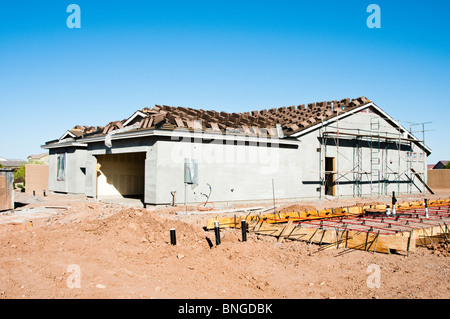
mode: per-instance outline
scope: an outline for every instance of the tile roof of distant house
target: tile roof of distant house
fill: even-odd
[[[46,153],[36,154],[28,156],[28,158],[35,159],[40,159],[44,157],[49,155],[48,152]]]

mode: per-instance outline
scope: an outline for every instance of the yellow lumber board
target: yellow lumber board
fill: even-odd
[[[291,220],[286,224],[285,225],[283,229],[282,229],[278,238],[278,241],[281,241],[283,238],[288,232],[289,231],[291,231],[292,227],[293,220]]]
[[[387,205],[363,205],[365,206],[342,207],[333,209],[315,210],[279,213],[267,213],[263,215],[250,215],[243,217],[219,217],[208,219],[206,225],[206,229],[214,229],[214,222],[219,221],[220,228],[233,227],[240,228],[240,222],[242,218],[246,218],[249,221],[259,220],[260,218],[273,223],[283,222],[283,219],[303,220],[306,219],[316,219],[326,217],[363,214],[365,210],[373,209],[382,211],[386,209]],[[399,210],[419,208],[423,207],[424,203],[423,201],[414,201],[407,203],[401,203],[397,205]],[[428,201],[428,206],[432,207],[450,204],[450,198],[446,199],[441,199]]]
[[[397,234],[395,235],[386,235],[382,234],[353,231],[346,231],[324,230],[316,228],[303,227],[299,227],[295,225],[285,225],[265,223],[263,222],[255,232],[262,234],[278,237],[301,240],[315,243],[334,244],[340,239],[340,246],[354,249],[372,251],[383,253],[389,253],[391,249],[402,251],[408,251],[408,241],[410,251],[414,251],[416,246],[414,240],[409,241],[409,233],[405,232],[406,235]]]
[[[448,227],[446,230],[445,226],[441,225],[442,226],[437,226],[419,229],[414,231],[415,235],[415,244],[418,246],[423,246],[428,245],[435,242],[445,241],[446,238],[450,238],[450,233]]]

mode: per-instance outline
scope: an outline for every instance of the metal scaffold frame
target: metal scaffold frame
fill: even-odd
[[[327,182],[326,177],[334,176],[334,180],[336,188],[335,196],[339,197],[339,182],[345,179],[354,183],[353,192],[353,197],[361,197],[363,194],[363,184],[366,183],[370,185],[370,196],[377,196],[386,195],[388,192],[388,185],[391,183],[398,183],[397,192],[401,192],[401,184],[406,182],[408,194],[412,192],[412,186],[413,180],[411,172],[412,164],[412,143],[418,141],[411,138],[403,137],[403,133],[399,130],[397,136],[381,135],[380,128],[380,117],[376,116],[370,116],[370,130],[366,133],[360,133],[359,128],[357,133],[351,133],[345,132],[345,128],[340,128],[338,123],[336,131],[326,131],[322,125],[319,131],[321,139],[320,159],[319,163],[320,167],[320,177],[323,188]],[[327,145],[329,139],[333,139],[334,143],[336,159],[336,167],[334,171],[330,171],[324,170],[323,162],[327,156]],[[342,139],[349,139],[354,141],[353,159],[346,157],[339,149],[339,144]],[[393,171],[388,164],[388,154],[389,146],[394,146],[398,153],[397,171]],[[339,169],[339,160],[346,160],[350,162],[352,169],[348,171],[343,171]],[[364,170],[364,162],[366,158],[370,160],[370,166],[369,170]],[[363,153],[366,144],[369,152],[364,158]],[[352,173],[351,177],[347,176]],[[403,161],[406,165],[402,165]]]

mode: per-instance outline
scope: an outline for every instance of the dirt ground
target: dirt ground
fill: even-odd
[[[16,193],[16,211],[0,214],[0,299],[38,298],[43,299],[101,298],[212,299],[262,299],[275,298],[300,299],[309,298],[328,299],[355,298],[360,299],[431,298],[450,299],[448,245],[433,248],[419,248],[408,256],[400,254],[376,254],[360,251],[337,249],[318,251],[318,246],[298,241],[278,241],[273,237],[249,234],[247,242],[241,242],[241,230],[221,229],[221,245],[216,245],[213,231],[204,231],[207,218],[224,215],[219,212],[196,213],[190,208],[186,214],[185,207],[137,208],[101,202],[81,196],[53,194],[43,197],[31,197],[23,193]],[[288,206],[326,208],[347,206],[375,201],[371,199],[348,199],[277,203],[283,210]],[[441,190],[426,198],[449,198],[450,190]],[[170,228],[176,228],[177,246],[170,245]],[[400,202],[424,197],[408,195],[398,197]],[[390,197],[376,198],[376,202],[390,202]]]

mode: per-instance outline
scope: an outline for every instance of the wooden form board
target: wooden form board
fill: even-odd
[[[214,222],[218,220],[220,229],[229,227],[236,228],[240,228],[241,220],[244,219],[248,221],[265,220],[270,223],[284,223],[292,219],[299,221],[309,219],[317,219],[355,215],[363,214],[367,211],[376,211],[385,212],[387,205],[365,205],[363,206],[341,207],[341,208],[318,210],[303,211],[297,212],[256,214],[249,214],[245,216],[233,217],[217,217],[206,220],[206,229],[214,229]],[[415,209],[419,209],[423,208],[424,202],[418,201],[412,201],[414,202],[398,203],[396,207],[398,212]],[[450,205],[450,199],[440,199],[428,201],[428,206],[431,207],[442,205]]]
[[[281,239],[301,240],[321,245],[325,249],[334,247],[338,248],[342,247],[389,254],[392,250],[408,252],[414,251],[416,246],[428,245],[437,242],[450,240],[450,200],[428,201],[429,217],[425,218],[425,209],[422,202],[402,203],[399,207],[395,216],[382,214],[375,216],[365,214],[366,209],[379,209],[379,205],[368,207],[349,207],[330,210],[283,213],[273,213],[262,215],[249,215],[242,217],[235,217],[215,218],[208,221],[207,228],[214,229],[214,221],[219,221],[220,227],[230,227],[241,228],[241,219],[247,219],[249,232],[273,236]]]
[[[363,207],[344,207],[346,208],[328,209],[317,211],[317,210],[282,213],[273,213],[235,217],[218,217],[207,220],[206,227],[208,229],[214,229],[214,222],[218,220],[220,228],[225,228],[229,227],[236,228],[240,228],[241,220],[246,220],[249,222],[263,220],[269,223],[283,223],[291,220],[298,221],[320,219],[334,217],[349,216],[358,215],[363,213]]]
[[[389,235],[349,230],[341,230],[321,228],[301,227],[297,225],[286,225],[272,224],[261,222],[254,229],[255,233],[295,240],[301,240],[312,243],[324,245],[328,248],[334,247],[337,248],[348,248],[389,254],[391,250],[404,251],[414,251],[416,246],[416,241],[414,237],[410,238],[411,233],[403,234]]]

